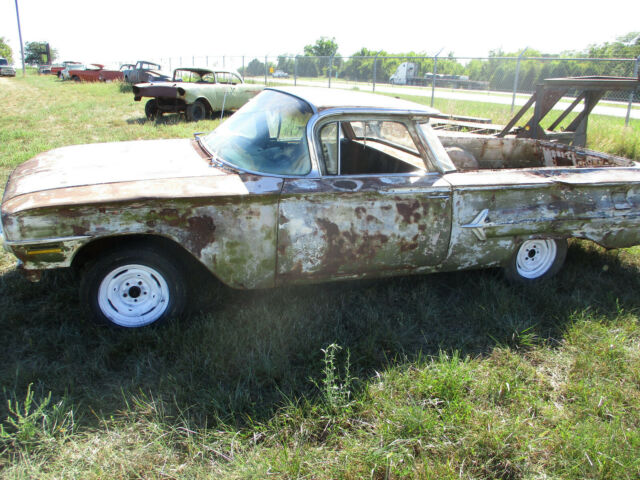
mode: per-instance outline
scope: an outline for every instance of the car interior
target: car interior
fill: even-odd
[[[405,125],[401,122],[385,121],[343,121],[327,123],[320,129],[320,139],[324,161],[324,174],[329,175],[399,174],[401,173],[422,172],[426,170],[424,163]]]

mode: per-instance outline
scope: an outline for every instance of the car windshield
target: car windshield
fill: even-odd
[[[0,65],[8,65],[8,61],[5,59],[4,58],[0,58]]]
[[[204,143],[209,150],[222,160],[244,170],[269,174],[290,175],[306,175],[311,169],[311,165],[306,136],[306,125],[313,112],[308,104],[290,95],[269,90],[261,93],[239,110],[225,122],[204,138]]]

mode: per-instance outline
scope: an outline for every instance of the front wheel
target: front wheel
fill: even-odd
[[[555,275],[561,268],[564,263],[567,252],[567,244],[566,240],[546,239],[534,239],[532,240],[527,240],[520,244],[504,269],[506,277],[512,282],[523,283],[531,283]]]
[[[145,107],[145,114],[147,118],[147,119],[151,120],[155,118],[158,114],[158,104],[156,99],[151,99],[146,102]]]
[[[88,267],[82,277],[82,283],[80,292],[81,302],[88,306],[93,319],[97,324],[110,325],[125,328],[137,328],[164,321],[168,318],[180,314],[184,307],[186,298],[185,280],[182,271],[164,255],[155,249],[147,247],[133,247],[112,251],[96,261]]]

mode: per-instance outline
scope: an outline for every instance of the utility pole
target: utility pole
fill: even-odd
[[[19,14],[18,4],[18,0],[15,0],[16,13],[17,19],[18,28],[20,43],[21,54],[22,64],[22,68],[23,76],[27,75],[26,74],[25,64],[24,59],[24,51],[22,38]]]

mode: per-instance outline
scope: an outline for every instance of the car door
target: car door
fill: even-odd
[[[285,283],[368,276],[381,276],[386,274],[418,271],[422,268],[440,263],[447,255],[450,237],[452,196],[451,187],[439,173],[430,173],[416,163],[393,163],[394,156],[377,155],[375,147],[371,149],[354,135],[353,129],[348,127],[350,139],[344,135],[344,122],[335,122],[335,127],[328,123],[319,133],[320,160],[323,174],[320,178],[286,179],[282,191],[279,209],[277,281],[281,284]],[[360,154],[361,167],[348,166]],[[367,165],[365,152],[377,165]],[[389,161],[385,168],[381,159]],[[400,129],[407,127],[400,122]]]
[[[235,110],[241,107],[247,101],[242,101],[242,91],[237,88],[237,84],[242,80],[234,74],[230,72],[216,72],[216,80],[219,88],[217,94],[222,97],[220,103],[221,105],[221,111],[223,105],[225,110]]]

